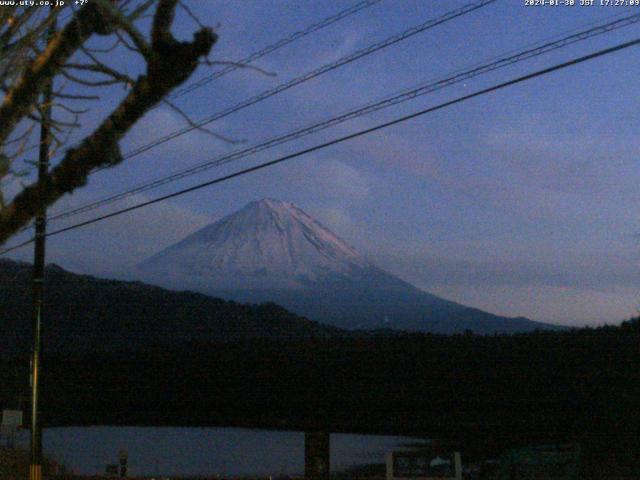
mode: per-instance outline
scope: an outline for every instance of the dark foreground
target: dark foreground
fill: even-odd
[[[638,320],[615,327],[558,332],[541,332],[511,336],[433,335],[370,336],[359,338],[294,340],[251,340],[228,343],[191,343],[171,348],[148,348],[142,351],[95,355],[51,356],[45,359],[43,418],[46,426],[117,425],[229,426],[331,432],[378,433],[443,439],[458,446],[468,461],[495,457],[511,447],[549,443],[579,443],[583,453],[584,478],[613,478],[617,475],[636,475],[640,470],[640,325]],[[26,394],[26,358],[2,358],[1,365],[3,405],[14,404],[19,393]]]

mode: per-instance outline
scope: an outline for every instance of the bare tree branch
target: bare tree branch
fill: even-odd
[[[142,33],[138,31],[134,24],[128,18],[123,15],[121,11],[117,8],[108,0],[93,0],[99,3],[106,13],[107,12],[113,23],[115,25],[123,29],[129,36],[133,42],[136,48],[145,58],[150,59],[152,53],[151,46],[150,46]]]
[[[41,198],[39,192],[43,191],[36,182],[27,186],[0,210],[0,245],[27,224],[34,216],[41,201],[46,205],[50,205],[66,194],[85,184],[90,171],[98,168],[116,165],[123,160],[118,143],[134,124],[147,112],[160,102],[176,87],[183,83],[198,66],[202,58],[206,58],[217,38],[211,29],[205,28],[196,31],[191,42],[182,42],[175,39],[170,31],[178,0],[159,0],[154,16],[150,43],[145,41],[149,48],[145,56],[147,65],[146,74],[138,77],[123,100],[101,124],[76,147],[68,150],[61,161],[52,170]],[[113,27],[122,28],[130,36],[132,30],[123,26],[113,12],[107,12],[107,18],[113,19],[111,27],[96,26],[97,7],[106,1],[99,0],[88,5],[95,5],[93,9],[82,8],[76,18],[56,36],[43,53],[29,68],[29,75],[23,75],[21,83],[11,90],[11,104],[0,106],[0,143],[10,133],[18,120],[29,113],[37,95],[26,87],[37,90],[32,77],[45,78],[52,75],[67,63],[72,53],[78,51],[92,32],[103,34],[107,32],[116,33]],[[93,96],[71,94],[57,91],[57,98],[75,99],[88,98]],[[4,120],[14,123],[4,129]],[[103,14],[100,21],[105,22]]]
[[[231,144],[236,144],[245,143],[247,140],[234,140],[219,134],[205,127],[201,126],[196,123],[180,108],[172,102],[164,98],[163,102],[171,108],[177,113],[192,127],[196,130],[207,134],[215,138]]]
[[[4,142],[19,121],[26,116],[40,93],[46,81],[54,76],[62,65],[68,60],[89,37],[92,33],[96,33],[104,29],[104,19],[95,3],[90,2],[81,9],[76,17],[67,24],[64,29],[57,33],[42,54],[37,56],[24,71],[21,77],[5,97],[0,109],[0,144]]]

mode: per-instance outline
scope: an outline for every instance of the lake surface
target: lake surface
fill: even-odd
[[[43,448],[45,453],[79,474],[91,474],[104,473],[105,465],[118,463],[118,450],[127,450],[130,475],[218,475],[224,476],[284,474],[291,475],[304,473],[304,432],[298,432],[242,429],[236,428],[112,427],[78,427],[68,428],[45,429],[43,437]],[[331,434],[331,469],[335,471],[359,465],[384,462],[386,452],[401,447],[412,440],[402,437],[344,434]],[[20,445],[28,445],[28,432],[22,432],[18,440]]]

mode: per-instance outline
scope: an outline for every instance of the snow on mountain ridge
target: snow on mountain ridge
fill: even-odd
[[[446,333],[463,332],[470,329],[482,333],[529,331],[546,325],[521,318],[509,319],[453,302],[423,291],[370,263],[353,248],[293,204],[270,198],[250,203],[240,210],[205,227],[141,263],[137,272],[138,279],[179,290],[188,289],[237,301],[254,303],[272,301],[302,316],[342,328],[379,328]]]
[[[275,286],[293,288],[308,282],[318,281],[327,276],[348,275],[355,270],[370,267],[369,262],[354,249],[322,225],[293,204],[273,199],[264,199],[250,203],[240,210],[190,235],[181,241],[148,259],[140,265],[143,270],[168,277],[190,278],[195,282],[201,281],[214,282],[222,288],[236,288],[236,283],[245,287],[264,288],[266,282],[271,289]]]

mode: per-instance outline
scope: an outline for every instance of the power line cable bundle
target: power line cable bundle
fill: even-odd
[[[179,98],[229,73],[245,66],[260,58],[304,37],[310,34],[333,24],[362,10],[371,7],[382,0],[367,0],[358,3],[350,7],[307,27],[288,36],[251,54],[244,58],[229,65],[218,71],[212,73],[185,87],[174,92],[169,98]]]
[[[236,172],[204,182],[176,192],[85,221],[47,233],[47,237],[56,235],[73,230],[151,205],[168,199],[177,197],[194,191],[257,171],[316,151],[396,125],[486,94],[554,72],[632,47],[640,45],[640,37],[636,39],[546,68],[516,78],[419,111],[351,134],[340,137]],[[1,251],[2,255],[33,242],[32,239]]]
[[[258,51],[254,52],[240,60],[231,63],[220,70],[216,71],[189,85],[172,93],[167,98],[172,99],[181,97],[231,72],[248,65],[252,62],[262,57],[296,41],[308,35],[340,21],[360,11],[370,7],[378,3],[383,0],[364,0],[329,17],[323,19],[274,43],[265,47]],[[69,18],[73,14],[67,14],[62,20]]]
[[[49,220],[59,220],[92,210],[132,195],[141,193],[230,162],[303,137],[367,114],[405,102],[475,77],[567,46],[620,28],[640,22],[640,14],[636,14],[596,26],[562,38],[506,56],[495,61],[455,73],[447,77],[414,87],[357,108],[340,115],[267,140],[255,145],[216,158],[173,174],[137,186],[128,190],[52,216]]]
[[[171,133],[124,155],[123,160],[129,159],[153,148],[187,133],[202,127],[207,124],[238,111],[321,75],[411,37],[417,34],[493,3],[498,0],[478,0],[427,21],[381,41],[359,50],[336,61],[313,70],[303,75],[248,99],[213,115],[197,123]],[[337,17],[343,18],[348,14],[355,13],[354,9],[348,9],[315,25],[320,25]],[[89,173],[93,174],[111,167],[102,167]],[[300,33],[315,31],[313,25]],[[30,226],[26,226],[21,231],[27,230]],[[266,50],[274,46],[262,49]],[[287,40],[289,43],[294,40]],[[376,2],[381,0],[371,0]],[[260,52],[256,52],[253,56]]]
[[[198,122],[166,135],[125,154],[123,159],[129,159],[153,148],[211,123],[280,93],[343,66],[437,26],[493,3],[498,0],[479,0],[448,12],[436,18],[432,19],[352,53],[333,62],[320,67],[247,99],[223,110],[215,113]],[[103,168],[95,171],[105,170]]]

